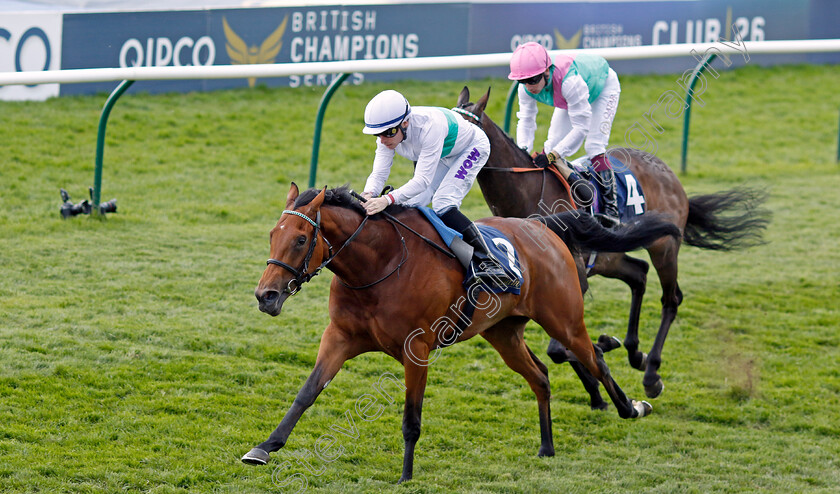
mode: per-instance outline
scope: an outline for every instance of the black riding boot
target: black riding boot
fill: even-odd
[[[589,181],[584,179],[576,172],[572,172],[567,179],[569,185],[572,192],[576,207],[586,209],[593,205],[595,192],[593,187]]]
[[[601,196],[604,202],[603,210],[605,219],[614,225],[608,225],[609,227],[620,223],[616,197],[615,182],[615,177],[612,169],[609,169],[597,172],[600,178],[598,182],[601,189]]]
[[[512,280],[508,274],[497,259],[491,255],[489,249],[476,225],[457,209],[453,207],[438,216],[446,225],[461,233],[465,242],[472,246],[474,250],[473,257],[477,262],[478,268],[474,274],[477,278],[486,279],[493,283],[501,283],[505,286],[515,284],[519,280]]]

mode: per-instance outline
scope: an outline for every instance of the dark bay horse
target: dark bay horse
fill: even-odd
[[[682,230],[682,236],[664,237],[646,247],[662,285],[662,308],[660,325],[649,355],[639,351],[639,317],[649,269],[648,263],[622,253],[598,254],[594,265],[586,272],[584,255],[577,256],[582,288],[587,289],[586,277],[597,275],[620,279],[630,287],[632,296],[628,327],[624,343],[631,367],[644,371],[643,383],[647,397],[658,397],[664,387],[659,372],[664,343],[683,297],[677,281],[679,249],[682,241],[691,246],[714,250],[732,250],[759,244],[769,220],[769,213],[759,208],[765,197],[761,192],[742,188],[688,198],[678,178],[668,166],[654,155],[631,148],[614,148],[607,153],[617,158],[633,172],[644,193],[647,211],[662,214]],[[463,117],[475,123],[475,115],[491,143],[491,155],[477,179],[487,204],[494,215],[506,217],[527,217],[550,214],[573,209],[569,189],[548,172],[511,173],[511,168],[535,168],[531,157],[512,140],[484,111],[489,97],[489,90],[475,103],[469,102],[469,90],[465,87],[459,96],[457,108],[471,112]],[[552,339],[548,349],[549,356],[557,363],[570,361],[590,394],[592,408],[607,407],[598,391],[598,384],[568,354],[561,344]]]
[[[414,449],[420,434],[421,412],[428,367],[441,348],[480,334],[499,352],[507,366],[524,377],[537,397],[541,444],[538,455],[554,455],[549,404],[550,392],[547,368],[523,342],[526,323],[533,318],[552,337],[563,343],[605,388],[622,418],[644,417],[651,411],[649,403],[630,400],[613,380],[599,350],[592,343],[584,326],[582,293],[570,248],[629,250],[649,244],[664,235],[679,236],[677,227],[653,216],[637,225],[607,231],[591,218],[565,212],[536,221],[513,218],[489,218],[479,222],[501,230],[514,245],[520,260],[514,263],[523,277],[520,294],[492,294],[463,287],[464,273],[460,263],[428,245],[428,241],[442,243],[438,234],[418,210],[391,206],[382,214],[367,217],[361,204],[344,188],[326,190],[309,189],[301,194],[292,183],[285,210],[270,234],[270,259],[255,291],[261,311],[278,316],[285,300],[325,266],[335,274],[330,287],[329,311],[330,321],[323,333],[314,369],[273,434],[241,459],[248,464],[267,464],[270,453],[283,447],[296,423],[347,360],[365,352],[382,351],[403,364],[405,372],[405,399],[402,431],[405,445],[401,482],[412,478]],[[464,317],[461,308],[468,299],[477,308],[465,328],[450,323]]]

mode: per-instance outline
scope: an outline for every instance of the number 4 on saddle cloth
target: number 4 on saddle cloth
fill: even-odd
[[[645,197],[640,184],[630,169],[613,156],[609,156],[613,168],[616,184],[617,205],[619,212],[619,218],[621,222],[629,222],[645,212]],[[593,212],[603,214],[603,202],[600,197],[601,189],[598,184],[598,175],[594,170],[588,157],[584,156],[569,163],[576,172],[591,183],[597,192],[592,207]]]
[[[505,282],[496,283],[480,280],[475,275],[477,268],[475,258],[470,259],[466,271],[464,286],[469,287],[480,282],[482,290],[494,293],[506,293],[519,294],[523,278],[519,266],[519,257],[513,245],[501,231],[485,225],[476,224],[490,250],[490,254],[498,260],[510,279]],[[463,241],[460,233],[446,226],[434,212],[431,208],[425,207],[416,208],[430,221],[446,244],[465,265],[467,257],[471,256],[471,247]],[[463,255],[464,248],[470,249],[469,254]]]

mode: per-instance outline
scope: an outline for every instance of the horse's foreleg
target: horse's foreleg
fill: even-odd
[[[661,378],[658,372],[661,365],[661,354],[670,328],[677,315],[678,307],[684,298],[677,282],[677,243],[675,247],[670,245],[665,249],[651,256],[662,286],[663,295],[661,300],[662,306],[661,323],[647,359],[647,365],[643,379],[643,384],[646,395],[650,398],[654,398],[660,395],[664,388]]]
[[[402,474],[398,482],[399,483],[409,480],[413,477],[413,465],[415,446],[420,437],[422,405],[427,379],[428,365],[421,365],[415,362],[426,362],[429,355],[429,349],[422,344],[413,344],[411,350],[413,359],[404,359],[406,391],[402,429],[405,447]]]
[[[509,367],[525,378],[537,398],[540,428],[541,444],[537,456],[555,456],[551,425],[550,402],[550,386],[546,368],[536,357],[527,346],[521,336],[526,322],[502,321],[481,334],[498,352]]]
[[[624,342],[628,355],[629,362],[632,367],[639,370],[644,370],[646,365],[646,355],[638,350],[639,344],[639,328],[641,308],[646,288],[647,273],[649,269],[649,263],[623,254],[619,271],[616,276],[627,284],[631,291],[631,306],[629,315],[627,331]]]
[[[587,369],[601,382],[614,404],[621,418],[640,418],[649,414],[653,408],[648,403],[629,399],[612,377],[608,367],[599,348],[588,342],[588,338],[581,338],[580,341],[575,341],[569,345]]]
[[[643,379],[643,384],[646,395],[650,398],[657,398],[665,388],[658,371],[661,365],[661,354],[670,328],[677,315],[678,307],[682,300],[682,293],[677,283],[674,281],[673,288],[664,292],[662,300],[662,314],[661,323],[652,347],[647,359],[647,365]]]
[[[328,326],[322,338],[314,369],[297,395],[292,405],[280,423],[267,440],[256,447],[242,457],[242,461],[249,464],[264,465],[269,461],[269,453],[279,450],[285,445],[288,437],[302,415],[315,401],[321,392],[338,372],[344,362],[359,353],[349,351],[344,339],[340,333]]]

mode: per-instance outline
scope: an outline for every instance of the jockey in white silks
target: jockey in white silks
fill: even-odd
[[[511,57],[509,79],[521,82],[518,91],[519,107],[516,139],[519,146],[532,152],[536,129],[537,103],[543,103],[555,108],[543,150],[543,154],[536,156],[535,163],[545,165],[539,161],[554,163],[560,158],[566,158],[576,153],[582,144],[586,153],[598,175],[604,201],[604,212],[614,223],[618,222],[619,213],[616,202],[615,181],[613,170],[606,153],[612,125],[618,105],[621,90],[618,78],[605,59],[597,55],[579,54],[574,56],[560,55],[552,62],[546,49],[538,43],[530,42],[519,46]]]
[[[362,132],[378,137],[372,171],[364,185],[365,209],[369,215],[378,213],[392,203],[407,206],[427,206],[431,201],[434,212],[447,226],[462,234],[464,240],[473,247],[480,269],[476,274],[480,278],[488,278],[507,281],[509,277],[496,258],[492,256],[476,225],[458,209],[489,157],[490,145],[488,138],[480,128],[457,115],[452,110],[436,107],[412,107],[403,95],[393,90],[386,90],[375,96],[367,105],[364,115],[365,126]],[[416,162],[414,176],[404,185],[383,196],[378,196],[389,176],[395,153]]]

